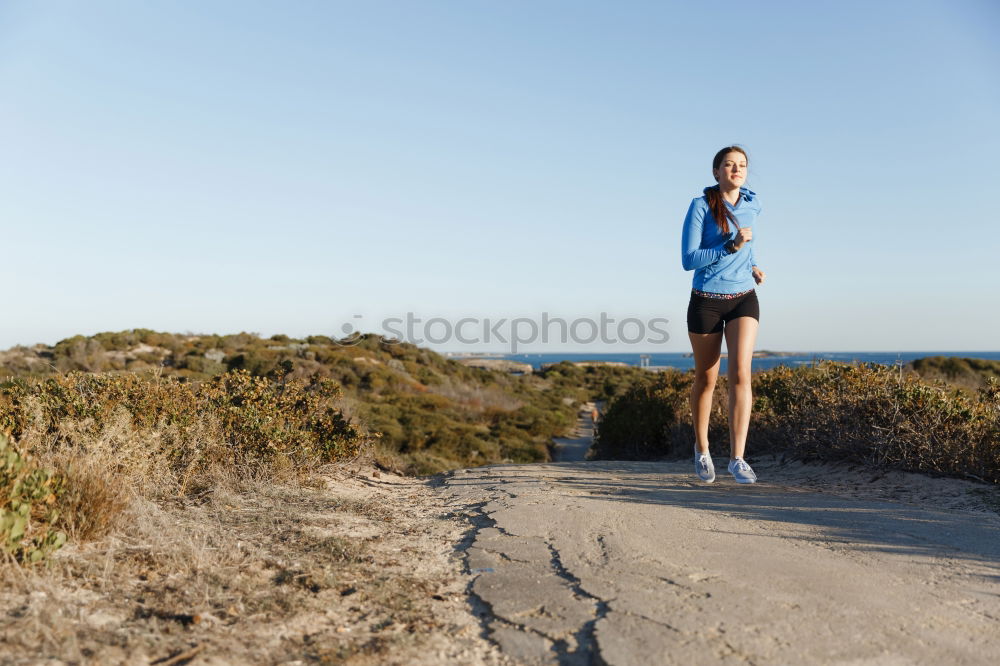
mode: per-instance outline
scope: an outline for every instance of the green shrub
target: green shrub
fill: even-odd
[[[602,419],[595,439],[592,455],[596,458],[646,459],[661,456],[688,455],[693,450],[694,436],[691,425],[689,398],[694,373],[666,370],[636,382],[621,395],[610,402]],[[724,419],[726,410],[725,378],[720,377],[716,389],[710,421],[710,442],[720,442],[727,436],[728,428]]]
[[[910,365],[914,372],[927,380],[941,379],[961,387],[974,390],[983,388],[991,378],[1000,380],[1000,361],[972,358],[934,356],[914,360]]]
[[[55,506],[62,491],[63,478],[51,470],[36,466],[13,446],[7,436],[0,434],[0,547],[17,561],[23,563],[34,563],[42,561],[66,542],[65,533],[58,529],[59,511]]]
[[[975,396],[939,382],[929,382],[912,375],[901,375],[895,368],[879,365],[852,365],[823,362],[812,368],[777,368],[755,377],[755,403],[750,441],[762,449],[789,451],[803,459],[839,460],[958,476],[971,475],[1000,483],[1000,402],[988,387]]]
[[[377,335],[365,334],[352,346],[339,346],[326,336],[309,336],[306,347],[280,334],[267,341],[247,332],[236,335],[178,335],[137,330],[66,339],[52,348],[26,348],[9,351],[0,361],[24,382],[39,376],[53,378],[58,370],[116,369],[126,373],[156,368],[165,381],[195,387],[210,383],[227,371],[241,371],[279,383],[293,380],[314,384],[325,378],[341,386],[352,414],[384,435],[378,447],[381,460],[391,460],[394,468],[403,472],[427,471],[433,463],[435,472],[466,466],[515,460],[519,462],[547,460],[551,437],[565,435],[576,421],[573,400],[580,401],[614,390],[623,384],[611,376],[623,368],[577,368],[569,364],[575,379],[552,379],[536,375],[517,377],[467,366],[408,343],[386,344]],[[185,456],[203,457],[208,454],[191,445],[170,445]],[[68,410],[53,417],[88,418],[85,406]],[[469,430],[489,444],[480,446],[466,436],[451,437],[447,432],[463,433]],[[215,351],[224,353],[223,361],[210,360],[205,354]],[[494,431],[496,422],[508,422],[512,427]],[[182,404],[186,398],[175,396]]]
[[[847,461],[906,470],[982,478],[995,483],[1000,482],[1000,381],[992,379],[975,395],[938,382],[929,382],[887,366],[822,362],[813,367],[790,368],[782,366],[753,375],[754,404],[748,440],[749,452],[783,452],[802,459]],[[643,458],[689,454],[693,440],[687,400],[693,373],[667,372],[650,385],[637,385],[611,404],[601,424],[594,452],[601,458]],[[719,377],[710,422],[710,438],[716,447],[729,443],[724,377]]]
[[[277,382],[239,370],[200,384],[185,383],[173,378],[150,379],[131,374],[99,374],[71,373],[37,382],[19,381],[0,387],[0,425],[19,438],[28,432],[45,435],[60,443],[67,421],[80,425],[73,431],[95,435],[110,425],[122,409],[139,433],[171,427],[179,433],[167,454],[180,468],[204,463],[206,427],[221,446],[214,449],[213,456],[223,455],[228,464],[269,464],[278,456],[299,465],[349,458],[359,454],[366,440],[358,429],[346,419],[337,405],[341,395],[339,387],[331,380]]]

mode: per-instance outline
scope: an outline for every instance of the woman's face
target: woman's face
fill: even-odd
[[[747,172],[747,163],[746,156],[739,152],[735,151],[731,151],[725,155],[719,167],[713,170],[713,175],[719,184],[721,189],[732,189],[740,187],[744,184]]]

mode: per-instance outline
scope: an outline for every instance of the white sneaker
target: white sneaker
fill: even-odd
[[[695,456],[695,465],[696,473],[700,479],[707,483],[713,483],[716,477],[714,466],[710,454],[703,454],[696,451]]]
[[[734,477],[737,483],[746,484],[755,483],[757,478],[751,467],[741,458],[736,458],[731,460],[728,466],[728,470]]]

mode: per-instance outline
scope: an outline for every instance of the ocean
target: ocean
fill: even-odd
[[[813,363],[819,360],[829,360],[850,363],[875,363],[887,365],[904,364],[916,359],[931,356],[949,356],[975,358],[1000,361],[1000,351],[979,352],[927,351],[920,352],[815,352],[773,357],[754,358],[752,362],[753,371],[764,370],[781,365],[794,367]],[[506,359],[531,364],[537,371],[543,364],[564,361],[614,361],[640,366],[640,352],[631,353],[544,353],[477,355],[481,357]],[[694,358],[681,353],[649,353],[649,366],[667,366],[683,370],[691,369],[694,365]],[[722,358],[720,372],[726,372],[727,360]]]

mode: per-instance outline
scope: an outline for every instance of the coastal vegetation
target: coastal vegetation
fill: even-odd
[[[576,405],[595,396],[611,400],[644,373],[636,368],[579,366],[564,362],[524,377],[467,366],[407,343],[389,344],[370,334],[347,345],[319,335],[296,341],[283,335],[266,339],[250,334],[223,336],[186,336],[136,330],[67,339],[52,346],[19,347],[0,353],[0,429],[7,465],[0,480],[5,503],[0,507],[0,542],[9,555],[20,561],[39,561],[67,541],[102,537],[136,497],[152,501],[210,493],[222,477],[235,482],[302,481],[325,464],[363,458],[386,470],[409,474],[427,474],[483,463],[548,461],[551,438],[565,434],[574,422]]]
[[[37,561],[64,543],[67,535],[80,539],[99,538],[114,524],[133,498],[156,499],[197,494],[212,488],[220,477],[239,481],[302,478],[322,464],[357,456],[369,443],[369,437],[348,421],[339,407],[340,389],[328,379],[274,381],[237,370],[196,385],[169,378],[145,378],[132,374],[89,374],[76,371],[38,381],[12,380],[0,387],[0,455],[6,464],[0,471],[0,542],[7,553],[19,561]]]
[[[344,345],[322,335],[296,340],[279,334],[266,340],[252,334],[220,336],[171,335],[142,329],[66,339],[53,346],[19,347],[0,354],[0,372],[25,386],[73,372],[109,376],[130,375],[149,386],[148,400],[153,402],[164,393],[161,386],[206,385],[226,376],[254,377],[261,385],[298,383],[337,386],[343,416],[372,437],[366,452],[385,468],[413,474],[427,474],[463,466],[500,462],[527,462],[547,460],[549,440],[570,425],[573,412],[554,383],[535,376],[522,379],[466,366],[410,344],[386,344],[371,334]]]
[[[754,402],[749,443],[754,453],[775,452],[806,460],[843,461],[883,468],[974,478],[1000,484],[1000,381],[991,377],[974,393],[939,380],[930,380],[883,365],[821,362],[811,367],[780,367],[754,374]],[[693,372],[666,371],[637,383],[610,404],[600,426],[592,455],[600,459],[638,459],[690,455],[694,438],[690,423],[688,399]],[[718,456],[728,449],[727,400],[726,377],[718,378],[710,422],[710,439]]]
[[[140,329],[65,339],[52,346],[17,347],[0,353],[0,375],[23,386],[74,372],[101,375],[134,375],[137,381],[200,385],[234,372],[280,384],[332,382],[341,394],[340,406],[345,417],[371,438],[365,450],[381,467],[407,474],[429,474],[456,468],[501,462],[535,462],[548,460],[551,438],[564,435],[574,424],[576,403],[592,399],[609,399],[646,373],[635,367],[594,366],[580,367],[566,361],[525,377],[471,367],[408,343],[386,343],[373,334],[343,342],[319,335],[296,340],[280,334],[267,339],[248,333],[232,335],[179,335]],[[163,394],[158,387],[150,396]]]
[[[1000,361],[974,358],[934,356],[914,360],[909,365],[909,370],[926,379],[939,379],[960,387],[975,391],[986,387],[991,379],[1000,379]]]

